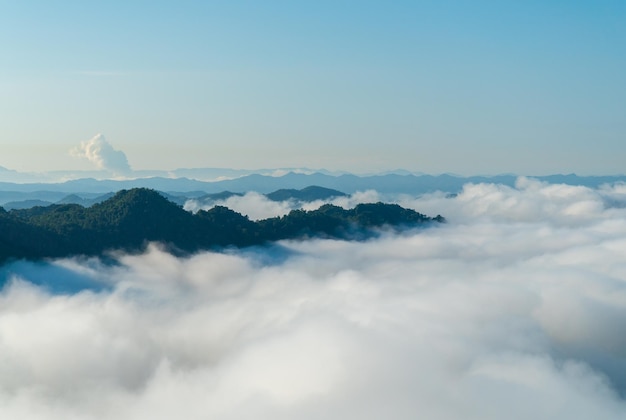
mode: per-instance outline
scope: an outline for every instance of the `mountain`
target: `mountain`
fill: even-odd
[[[290,172],[301,173],[312,173],[317,172],[332,175],[341,175],[346,171],[331,171],[323,169],[297,168],[292,167],[282,168],[268,168],[246,169],[201,167],[199,168],[179,168],[171,170],[147,169],[133,170],[126,174],[135,178],[186,178],[209,182],[237,178],[253,174],[257,174],[276,177]],[[20,172],[0,166],[0,181],[16,183],[47,183],[62,182],[62,180],[75,180],[88,178],[101,179],[109,179],[113,174],[109,171],[104,169],[92,170],[56,170],[44,172]]]
[[[76,194],[70,194],[57,202],[57,203],[54,204],[78,204],[84,207],[87,207],[93,204],[92,200],[86,199]],[[7,208],[6,206],[3,207]]]
[[[22,258],[26,257],[33,258],[53,257],[61,255],[55,254],[55,246],[58,240],[58,235],[50,232],[43,228],[19,219],[7,213],[4,209],[0,208],[0,261],[13,257]]]
[[[312,202],[318,200],[323,200],[336,197],[347,196],[344,192],[317,186],[308,186],[302,189],[280,189],[264,195],[269,199],[276,202],[291,200],[298,202]],[[222,202],[232,197],[239,197],[245,195],[242,193],[237,193],[226,190],[221,192],[208,194],[198,197],[195,200],[207,206],[217,202]]]
[[[347,194],[337,190],[316,186],[309,186],[300,190],[294,189],[282,189],[266,194],[267,198],[273,201],[284,201],[293,200],[301,202],[310,202],[318,200],[325,200],[337,197],[347,196]]]
[[[338,206],[327,204],[314,211],[294,210],[285,216],[267,219],[257,222],[266,239],[275,240],[303,237],[314,237],[319,236],[349,239],[362,239],[371,236],[372,229],[384,226],[392,226],[397,228],[421,225],[433,222],[446,222],[441,215],[432,218],[395,204],[380,203],[360,204],[351,210],[346,210]]]
[[[338,176],[325,173],[299,173],[291,172],[281,176],[273,176],[252,174],[233,179],[209,182],[185,178],[152,177],[127,180],[99,180],[91,178],[80,179],[61,183],[14,183],[0,182],[0,205],[7,202],[34,199],[55,202],[70,194],[75,194],[84,197],[88,194],[99,195],[124,189],[141,188],[148,188],[167,192],[173,195],[192,195],[196,197],[227,191],[240,194],[252,191],[267,194],[280,189],[303,189],[312,185],[344,192],[350,194],[358,191],[375,190],[384,194],[421,194],[439,191],[450,193],[458,193],[466,183],[493,183],[514,186],[517,179],[516,175],[483,176],[463,177],[446,174],[436,176],[392,173],[384,175],[360,176],[344,174]],[[626,182],[626,176],[593,176],[583,177],[573,174],[532,177],[544,182],[593,187],[618,182]]]
[[[373,229],[388,226],[398,228],[406,226],[410,227],[445,221],[441,216],[431,218],[414,211],[399,206],[380,203],[360,205],[349,211],[329,204],[314,211],[296,210],[285,216],[254,222],[244,216],[225,207],[219,206],[192,214],[154,190],[139,188],[128,190],[122,190],[109,199],[87,208],[76,204],[56,204],[45,207],[37,207],[0,212],[0,260],[17,258],[65,257],[75,255],[99,255],[108,250],[141,251],[148,242],[160,242],[173,252],[186,253],[227,246],[243,246],[258,245],[271,241],[304,237],[321,236],[350,239],[358,239],[373,234]]]
[[[245,195],[242,193],[236,193],[229,191],[224,191],[217,193],[205,194],[196,198],[197,201],[205,205],[210,205],[216,202],[223,201],[235,196],[239,197]]]
[[[100,195],[93,198],[87,198],[83,196],[80,196],[76,194],[71,194],[58,201],[58,202],[54,204],[78,204],[84,207],[88,207],[93,205],[104,201],[112,197],[115,193],[108,193]]]
[[[8,202],[3,204],[2,206],[5,210],[20,209],[24,209],[39,206],[48,206],[53,204],[52,202],[35,199],[31,199],[29,200],[25,200]]]
[[[67,196],[68,194],[64,192],[44,190],[46,189],[40,189],[32,191],[20,191],[23,186],[28,184],[8,184],[4,189],[0,186],[0,206],[4,207],[6,203],[27,201],[32,200],[47,201],[45,202],[55,203]]]

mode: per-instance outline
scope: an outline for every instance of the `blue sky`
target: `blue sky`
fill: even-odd
[[[363,172],[401,168],[432,173],[491,174],[509,172],[532,175],[552,173],[607,174],[624,173],[626,147],[626,2],[622,1],[380,1],[114,2],[0,2],[0,148],[0,165],[19,170],[89,169],[89,162],[71,157],[68,150],[101,132],[116,149],[124,151],[134,169],[172,169],[180,167],[225,167],[248,168],[302,166]]]

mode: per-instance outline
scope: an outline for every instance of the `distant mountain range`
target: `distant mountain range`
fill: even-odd
[[[201,210],[194,214],[185,210],[156,191],[142,188],[123,190],[106,200],[89,207],[84,207],[78,204],[57,204],[45,207],[7,211],[0,209],[0,260],[56,258],[78,255],[100,255],[108,250],[141,251],[148,242],[160,242],[176,253],[186,253],[229,246],[241,247],[262,244],[283,239],[292,239],[308,237],[327,237],[349,239],[362,239],[373,235],[373,229],[388,226],[397,228],[419,226],[445,221],[440,215],[432,218],[394,204],[361,204],[350,210],[331,205],[325,205],[314,211],[295,210],[287,215],[254,222],[242,215],[222,206],[217,206],[207,211]]]
[[[290,200],[299,203],[306,203],[318,200],[326,200],[336,197],[347,196],[345,193],[335,190],[317,186],[310,186],[300,190],[292,189],[281,189],[265,195],[269,200],[276,201],[286,201]],[[102,202],[112,197],[116,193],[110,192],[90,198],[83,197],[77,194],[70,194],[55,202],[33,199],[6,202],[0,206],[7,210],[15,210],[26,209],[38,206],[49,206],[55,204],[76,204],[86,207]],[[223,191],[219,193],[205,194],[198,196],[202,192],[188,193],[172,193],[160,192],[160,194],[169,200],[181,206],[185,204],[190,198],[194,198],[198,203],[205,206],[224,201],[233,196],[242,196],[242,193],[236,193],[228,191]]]
[[[321,173],[329,175],[340,175],[348,172],[338,171],[330,171],[322,169],[296,168],[237,169],[232,168],[180,168],[172,170],[133,170],[128,174],[133,178],[150,178],[154,177],[171,178],[188,178],[203,181],[217,181],[227,179],[232,179],[254,174],[269,176],[280,176],[290,172],[307,174],[316,173]],[[106,170],[85,170],[71,171],[65,170],[42,172],[20,172],[0,166],[0,182],[21,183],[52,183],[86,178],[105,179],[112,178],[114,174]],[[411,173],[403,170],[387,172],[389,173]]]
[[[100,195],[125,189],[140,188],[148,188],[166,192],[175,196],[198,197],[230,191],[234,194],[241,194],[251,191],[267,194],[282,189],[303,189],[312,185],[335,190],[350,194],[358,191],[375,190],[384,194],[421,194],[438,191],[449,193],[458,193],[466,183],[493,183],[514,186],[518,176],[512,175],[462,177],[450,175],[411,175],[391,174],[370,176],[342,175],[331,175],[324,173],[314,173],[308,174],[291,172],[281,176],[273,176],[252,174],[233,179],[211,182],[202,181],[186,178],[175,178],[155,177],[126,180],[97,180],[93,178],[80,179],[59,183],[0,183],[0,205],[10,202],[29,200],[37,200],[56,202],[73,193],[85,199],[93,199]],[[571,174],[533,177],[541,181],[594,187],[609,183],[626,182],[626,176],[590,176],[584,177]]]

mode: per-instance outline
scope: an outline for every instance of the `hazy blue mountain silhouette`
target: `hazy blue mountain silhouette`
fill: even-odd
[[[308,186],[302,189],[280,189],[265,195],[270,200],[278,202],[292,200],[302,202],[310,202],[318,200],[326,200],[338,197],[347,196],[347,194],[337,190],[314,185],[312,186]]]
[[[87,178],[59,183],[32,183],[26,184],[0,183],[0,204],[28,200],[41,200],[55,203],[73,193],[85,198],[93,199],[100,195],[125,189],[148,188],[162,191],[172,196],[174,201],[181,202],[190,197],[196,198],[214,194],[222,194],[226,191],[233,195],[240,195],[251,191],[267,194],[283,189],[301,190],[313,185],[350,194],[358,191],[375,190],[384,194],[411,194],[416,195],[438,191],[453,194],[460,192],[463,186],[468,183],[493,183],[514,186],[517,179],[517,175],[481,176],[463,177],[445,174],[441,175],[412,175],[392,174],[368,176],[359,176],[347,174],[337,176],[320,173],[307,174],[297,173],[289,173],[281,177],[277,177],[254,174],[235,179],[213,182],[206,182],[183,178],[171,178],[157,177],[128,180],[99,180]],[[619,182],[626,182],[626,176],[580,176],[571,174],[532,177],[541,181],[571,185],[580,185],[594,188],[604,184]]]

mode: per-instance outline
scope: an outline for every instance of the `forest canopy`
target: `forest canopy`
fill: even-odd
[[[76,255],[99,255],[108,250],[141,251],[150,242],[161,242],[173,252],[186,253],[229,246],[242,247],[262,244],[278,240],[312,237],[324,237],[346,239],[362,239],[375,234],[375,229],[385,227],[396,229],[446,221],[440,216],[430,217],[395,204],[374,203],[360,204],[349,210],[328,204],[312,211],[294,210],[285,216],[256,221],[223,206],[191,213],[154,190],[142,188],[120,191],[107,200],[89,207],[84,207],[78,204],[59,204],[6,211],[0,207],[0,260],[27,258],[31,259],[65,257]]]

